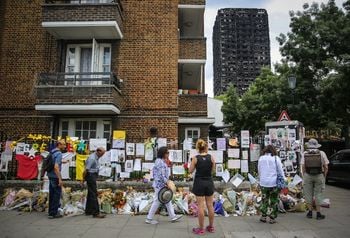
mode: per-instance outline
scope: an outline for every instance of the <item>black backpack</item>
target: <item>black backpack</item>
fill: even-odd
[[[53,156],[58,150],[53,152],[49,152],[49,153],[46,158],[43,158],[42,168],[41,172],[42,176],[43,176],[45,172],[51,172],[54,168],[55,163],[54,156]]]

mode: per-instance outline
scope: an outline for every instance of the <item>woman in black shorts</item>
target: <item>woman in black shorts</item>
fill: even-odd
[[[213,202],[214,184],[212,178],[212,173],[215,168],[215,161],[212,156],[208,154],[208,147],[207,143],[203,139],[199,139],[196,144],[196,148],[200,154],[192,158],[190,167],[188,172],[192,173],[195,169],[196,170],[192,192],[196,195],[196,200],[198,204],[198,215],[199,227],[192,230],[194,234],[203,235],[205,232],[205,230],[212,233],[214,232],[213,221],[214,223],[214,213]],[[209,225],[204,230],[204,213],[205,203],[208,209]]]

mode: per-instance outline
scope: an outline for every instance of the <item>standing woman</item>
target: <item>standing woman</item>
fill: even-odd
[[[267,220],[267,215],[270,219],[270,224],[276,223],[275,219],[276,219],[278,211],[278,196],[280,191],[277,187],[277,172],[282,175],[285,179],[281,161],[277,154],[276,149],[271,145],[267,145],[263,151],[263,155],[259,158],[258,165],[258,169],[260,185],[262,193],[262,203],[260,209],[262,216],[260,219],[260,221],[265,223]]]
[[[154,199],[146,219],[145,222],[148,224],[158,224],[158,221],[152,219],[153,218],[160,205],[160,201],[158,199],[158,194],[162,188],[168,186],[169,178],[170,174],[170,170],[167,164],[168,160],[169,154],[167,147],[162,147],[158,149],[157,157],[153,170],[153,174],[154,180],[152,185],[155,191]],[[178,220],[183,216],[179,215],[175,215],[174,208],[171,201],[166,204],[167,211],[170,217],[170,222],[174,222]]]
[[[199,227],[192,230],[194,234],[202,235],[205,233],[204,226],[204,209],[206,204],[208,211],[209,224],[206,228],[206,231],[213,233],[214,231],[214,225],[213,227],[214,217],[213,199],[214,189],[214,184],[212,178],[212,173],[215,169],[215,162],[211,155],[208,154],[208,147],[207,143],[203,139],[199,139],[196,144],[196,148],[199,153],[200,154],[192,158],[190,167],[188,172],[192,173],[195,169],[196,170],[192,192],[196,195],[196,200],[198,204],[198,215]]]

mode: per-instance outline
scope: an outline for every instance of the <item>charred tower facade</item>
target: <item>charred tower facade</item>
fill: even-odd
[[[214,95],[219,95],[226,92],[230,84],[234,85],[240,97],[260,73],[261,67],[266,66],[270,66],[270,44],[269,35],[268,16],[265,9],[253,9],[231,8],[226,8],[218,10],[213,31],[213,59],[214,81]]]

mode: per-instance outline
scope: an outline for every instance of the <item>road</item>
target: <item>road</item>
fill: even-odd
[[[24,237],[31,237],[35,238],[46,237],[73,237],[90,238],[94,237],[106,238],[110,237],[117,238],[134,238],[138,237],[147,238],[173,238],[197,237],[191,233],[192,227],[196,226],[197,219],[192,217],[187,216],[175,223],[170,223],[165,216],[156,215],[159,225],[149,225],[144,223],[145,216],[113,215],[108,215],[106,219],[95,219],[84,216],[68,217],[60,219],[47,219],[46,213],[22,213],[14,211],[0,211],[0,238],[13,237],[19,238]],[[280,214],[276,224],[269,224],[259,223],[259,216],[234,217],[216,217],[215,222],[216,232],[213,234],[205,234],[204,237],[247,238],[277,238],[341,238],[350,237],[350,191],[349,186],[343,187],[327,185],[325,197],[330,198],[332,206],[328,209],[324,207],[323,212],[326,216],[326,220],[307,219],[304,213],[294,213]]]

